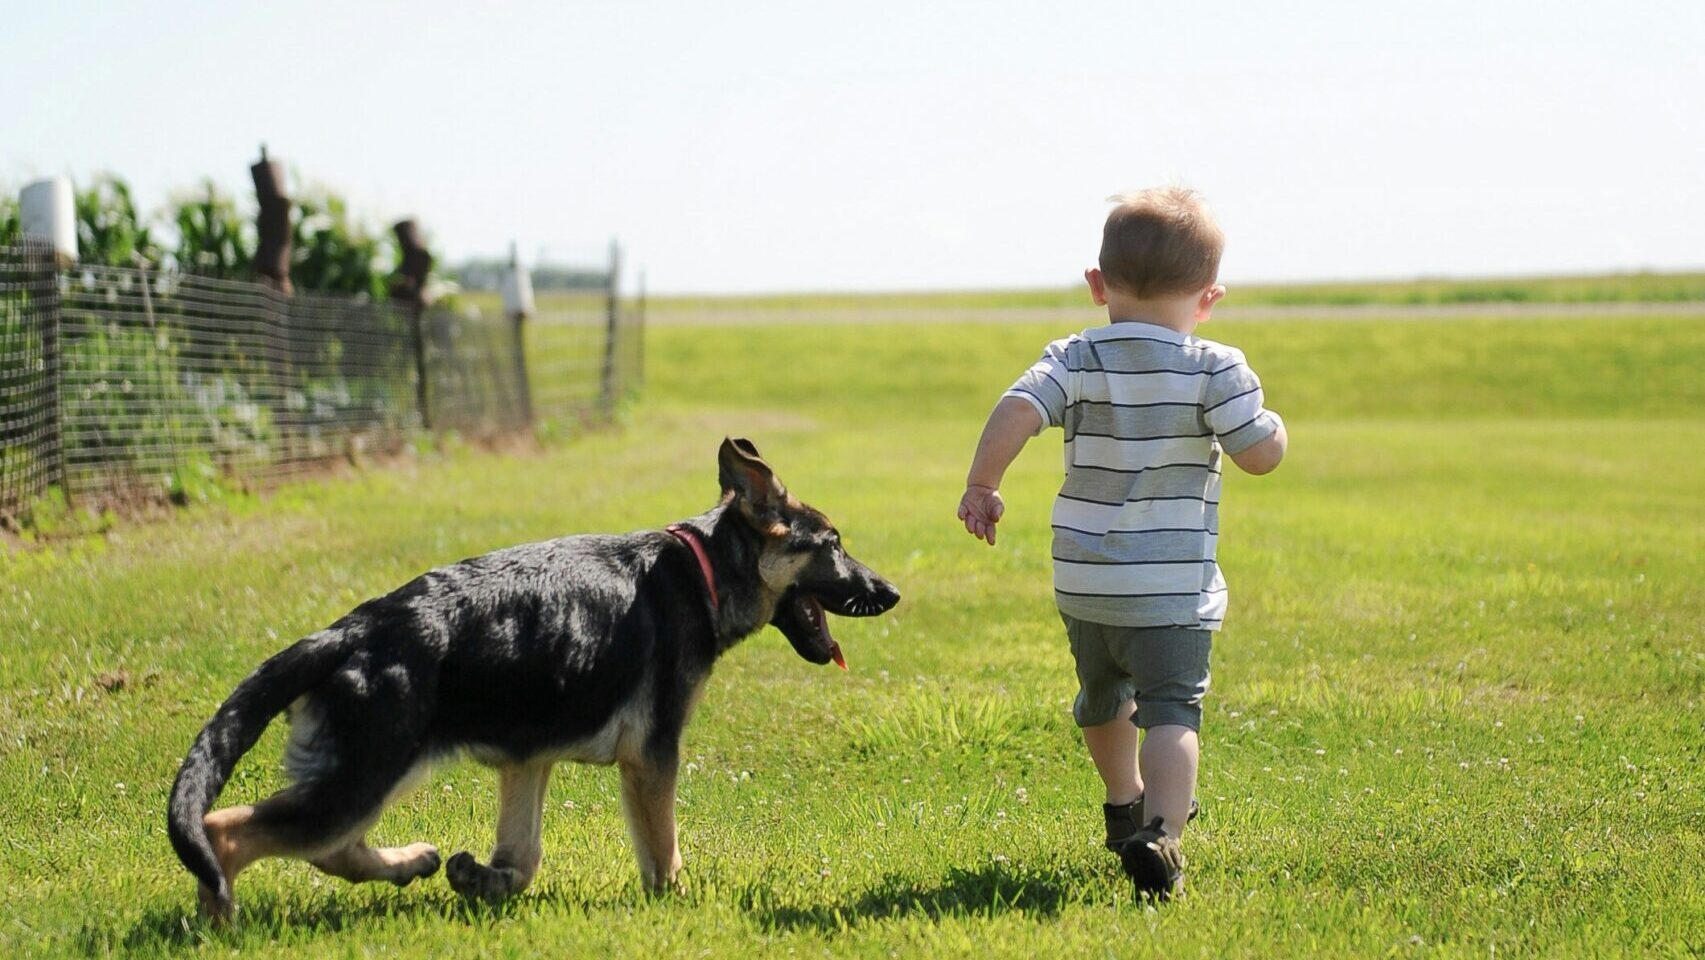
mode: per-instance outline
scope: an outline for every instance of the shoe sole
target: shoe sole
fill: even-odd
[[[1169,899],[1177,881],[1170,876],[1164,858],[1149,842],[1129,843],[1119,852],[1124,871],[1133,882],[1140,897],[1146,895],[1162,901]]]

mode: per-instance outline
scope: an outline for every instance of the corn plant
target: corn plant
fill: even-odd
[[[220,278],[247,277],[252,271],[254,243],[252,226],[238,211],[236,203],[210,180],[205,180],[199,192],[179,199],[176,204],[174,217],[179,235],[177,258],[180,268],[192,273]]]
[[[369,233],[366,227],[353,219],[344,200],[337,195],[326,191],[315,191],[296,201],[298,215],[292,224],[293,240],[291,279],[297,290],[363,295],[382,300],[386,294],[385,277],[377,263],[388,254],[390,243]]]
[[[112,266],[132,266],[138,256],[148,260],[157,260],[161,252],[145,219],[138,212],[129,186],[122,178],[108,174],[95,176],[88,188],[75,193],[75,206],[80,260],[85,263]]]
[[[0,246],[16,244],[21,237],[21,225],[17,200],[9,189],[0,188]]]

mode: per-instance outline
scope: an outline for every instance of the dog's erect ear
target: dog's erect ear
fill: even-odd
[[[742,438],[725,438],[719,451],[719,482],[724,493],[733,492],[745,511],[755,519],[770,519],[786,503],[787,490],[749,440]]]

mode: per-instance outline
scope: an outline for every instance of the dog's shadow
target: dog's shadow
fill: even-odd
[[[975,869],[953,867],[938,881],[921,883],[915,878],[889,873],[873,887],[847,900],[823,902],[804,906],[778,903],[770,887],[749,887],[742,898],[742,906],[764,927],[777,930],[811,929],[827,933],[878,920],[917,917],[933,921],[945,917],[1020,913],[1036,918],[1054,917],[1066,906],[1083,902],[1105,886],[1105,878],[1080,867],[1062,866],[1016,872],[994,863]]]
[[[341,891],[307,898],[259,892],[241,901],[236,923],[227,928],[214,926],[183,907],[150,907],[123,932],[87,925],[76,938],[84,956],[143,953],[175,953],[201,949],[215,943],[239,949],[246,937],[261,936],[269,938],[286,929],[294,936],[336,934],[375,919],[437,917],[452,923],[488,923],[525,913],[542,901],[571,902],[581,909],[613,908],[634,902],[635,894],[620,892],[570,896],[557,892],[537,892],[499,902],[466,899],[447,892],[422,895],[418,892],[389,891],[372,897],[351,897]]]
[[[180,908],[151,908],[123,932],[95,926],[85,927],[78,938],[82,953],[88,956],[150,952],[174,953],[195,950],[216,942],[238,947],[248,931],[335,934],[376,918],[438,918],[461,923],[491,922],[536,908],[542,903],[571,903],[577,910],[630,907],[648,896],[621,886],[587,895],[587,891],[541,890],[496,904],[447,895],[392,894],[355,898],[337,893],[305,898],[260,893],[243,901],[236,926],[226,931],[211,927]],[[772,930],[808,929],[830,934],[867,922],[910,917],[929,918],[1019,913],[1038,918],[1052,917],[1069,905],[1083,902],[1105,887],[1105,877],[1079,866],[1009,869],[997,863],[971,869],[952,866],[942,878],[933,882],[891,873],[857,895],[840,901],[826,900],[803,906],[782,901],[771,885],[750,884],[737,895],[738,905],[761,927]]]

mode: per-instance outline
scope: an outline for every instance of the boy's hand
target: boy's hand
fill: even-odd
[[[967,486],[959,504],[958,516],[970,534],[984,540],[991,546],[996,542],[996,525],[1004,513],[1004,502],[998,490],[991,487],[972,484]]]

